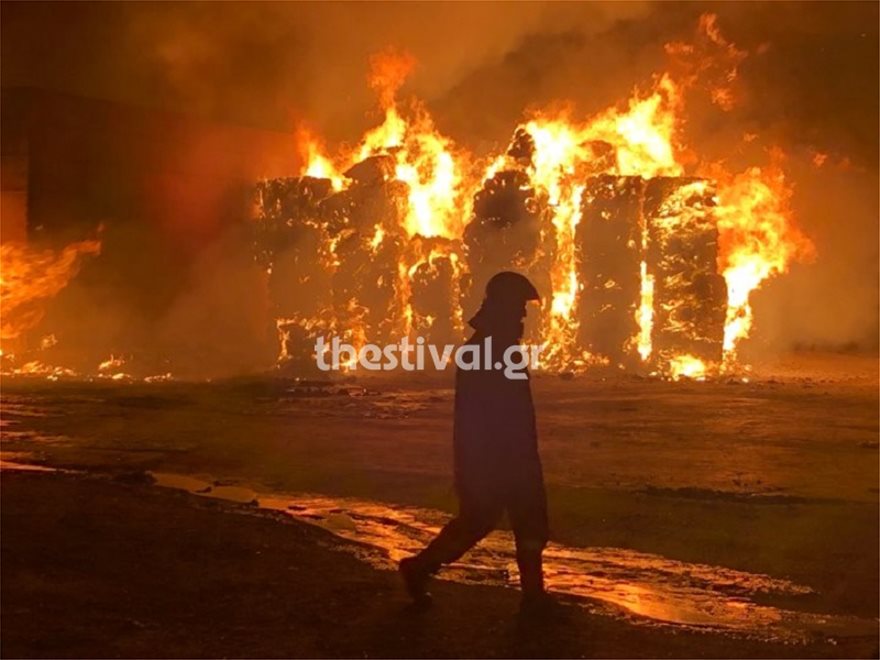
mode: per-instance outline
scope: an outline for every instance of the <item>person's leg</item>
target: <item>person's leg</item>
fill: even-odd
[[[549,537],[546,497],[539,463],[535,466],[526,466],[518,480],[512,486],[508,504],[508,511],[516,542],[516,557],[519,570],[521,587],[524,597],[543,596],[544,590],[542,553]]]
[[[521,591],[525,597],[544,594],[543,567],[542,555],[544,544],[533,539],[517,536],[516,546],[516,558],[520,576]]]
[[[410,596],[418,603],[430,599],[427,589],[428,578],[443,565],[455,561],[490,532],[495,526],[502,512],[502,507],[494,502],[461,499],[459,515],[447,524],[433,540],[417,555],[403,559],[400,563],[400,571]]]
[[[428,572],[433,573],[443,565],[456,560],[494,529],[502,512],[501,507],[492,503],[461,500],[459,514],[443,528],[440,532],[414,559]]]

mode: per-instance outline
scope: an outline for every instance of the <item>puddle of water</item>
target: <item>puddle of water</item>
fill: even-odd
[[[754,601],[760,595],[799,596],[813,593],[810,588],[782,579],[715,566],[682,562],[656,555],[617,548],[577,548],[551,543],[545,552],[545,580],[549,591],[572,598],[595,613],[626,617],[634,622],[670,625],[738,634],[762,640],[801,643],[823,637],[876,635],[877,621],[780,609]],[[440,512],[412,507],[400,507],[378,502],[303,494],[292,495],[264,494],[242,487],[214,486],[210,480],[165,473],[153,473],[158,485],[231,501],[256,503],[262,508],[283,512],[291,517],[322,528],[357,545],[347,548],[365,561],[382,570],[394,570],[399,560],[420,550],[450,517]],[[460,561],[444,569],[438,577],[458,582],[509,586],[518,582],[512,534],[496,530]]]

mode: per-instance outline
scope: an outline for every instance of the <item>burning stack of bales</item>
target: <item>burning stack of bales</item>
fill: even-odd
[[[502,167],[485,178],[473,198],[472,212],[460,238],[410,236],[405,229],[409,186],[396,178],[392,155],[370,156],[345,172],[346,184],[309,177],[262,181],[258,186],[258,220],[255,226],[255,252],[270,272],[271,296],[277,311],[282,358],[310,359],[316,335],[333,333],[353,344],[396,342],[405,335],[441,344],[464,338],[464,319],[478,307],[486,280],[499,270],[512,269],[528,275],[541,291],[550,292],[554,263],[559,260],[553,204],[530,178],[529,170],[534,147],[528,134],[518,130]],[[713,208],[714,188],[710,181],[679,177],[647,178],[606,174],[614,169],[612,149],[592,144],[597,159],[576,173],[576,184],[583,187],[574,231],[577,299],[571,310],[578,352],[602,358],[603,363],[630,370],[665,372],[674,356],[688,355],[703,361],[721,361],[726,305],[725,281],[717,272],[718,240]],[[545,314],[553,302],[547,295]]]
[[[718,233],[713,212],[715,189],[707,180],[662,177],[646,181],[644,195],[644,216],[648,234],[646,257],[648,270],[654,274],[652,345],[658,360],[665,364],[676,356],[687,355],[706,361],[720,361],[722,353],[727,296],[726,280],[717,272]]]
[[[580,295],[579,316],[579,341],[591,354],[605,356],[612,362],[633,366],[640,357],[636,340],[640,332],[639,317],[642,278],[640,266],[643,256],[644,219],[642,215],[642,179],[638,177],[623,177],[601,175],[588,179],[582,201],[581,220],[577,227],[576,240],[580,250],[578,277],[583,287]]]
[[[723,277],[717,272],[718,234],[713,213],[714,188],[709,181],[679,177],[660,177],[649,179],[604,175],[588,178],[577,235],[580,250],[579,275],[583,287],[580,300],[580,341],[591,353],[607,357],[612,363],[633,367],[651,357],[650,363],[664,365],[677,355],[689,355],[704,361],[721,360],[727,292]]]
[[[515,270],[529,277],[540,291],[550,291],[549,272],[554,250],[552,233],[542,229],[551,225],[546,203],[537,193],[528,175],[522,168],[502,170],[486,179],[474,199],[474,215],[464,231],[468,270],[471,278],[463,304],[466,309],[475,310],[479,306],[486,283],[496,273],[503,270]]]

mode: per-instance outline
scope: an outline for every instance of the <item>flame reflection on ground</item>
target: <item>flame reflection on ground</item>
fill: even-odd
[[[545,575],[548,589],[599,614],[629,617],[634,623],[674,625],[742,635],[756,639],[794,643],[833,636],[874,634],[877,623],[871,620],[782,609],[757,601],[809,595],[813,590],[783,579],[715,566],[683,562],[621,548],[579,548],[550,543],[545,554]],[[291,495],[261,494],[244,487],[175,474],[153,473],[157,485],[282,512],[298,520],[321,527],[340,538],[355,543],[346,548],[378,569],[393,570],[398,560],[415,552],[448,520],[448,515],[434,510],[398,506],[372,501],[303,494]],[[440,578],[473,584],[515,585],[518,580],[511,533],[497,530],[457,563],[443,570]]]

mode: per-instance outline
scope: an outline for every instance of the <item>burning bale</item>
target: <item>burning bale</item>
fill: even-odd
[[[420,239],[415,242],[415,254],[428,254],[424,259],[413,259],[414,263],[406,273],[409,283],[409,313],[412,331],[415,336],[424,338],[429,342],[439,344],[452,343],[461,340],[461,314],[458,302],[461,298],[462,274],[462,259],[457,242],[437,238],[433,239]]]
[[[395,287],[398,275],[396,266],[404,241],[400,228],[406,205],[406,185],[392,178],[393,164],[387,156],[375,156],[360,162],[345,173],[352,184],[345,189],[335,193],[322,202],[322,210],[330,240],[332,278],[333,314],[337,326],[332,329],[341,336],[350,333],[346,338],[356,345],[362,345],[366,338],[376,342],[388,341],[399,329],[393,320],[399,316],[400,310],[395,315]]]
[[[579,342],[592,354],[604,355],[615,364],[636,364],[640,358],[636,338],[640,333],[639,314],[643,278],[640,265],[644,259],[643,248],[644,219],[642,213],[643,180],[639,177],[621,177],[606,175],[589,179],[583,196],[582,218],[577,228],[577,243],[580,251],[579,278],[583,285],[580,300]]]
[[[516,270],[528,276],[542,290],[549,289],[549,250],[553,248],[542,228],[546,223],[547,205],[539,200],[527,174],[520,170],[502,170],[487,179],[475,196],[473,220],[466,227],[464,236],[470,280],[464,304],[469,309],[476,309],[479,305],[485,285],[492,276],[501,270]]]
[[[725,279],[717,272],[718,252],[718,232],[713,211],[715,188],[709,181],[699,179],[659,177],[645,183],[644,212],[648,235],[647,266],[653,277],[653,318],[651,338],[653,348],[661,364],[671,363],[676,356],[687,356],[703,362],[721,360],[727,297]]]
[[[320,319],[330,304],[332,285],[330,273],[326,266],[332,257],[323,249],[327,242],[327,230],[322,220],[321,203],[331,192],[331,181],[310,177],[267,180],[259,183],[256,190],[257,206],[257,222],[253,225],[254,249],[257,261],[267,269],[270,298],[274,307],[279,337],[281,354],[286,358],[297,356],[304,359],[309,357],[303,353],[309,328],[304,319]]]
[[[676,356],[686,356],[695,362],[720,361],[722,354],[726,301],[725,279],[717,273],[718,234],[713,213],[715,187],[707,180],[679,177],[618,177],[605,175],[589,179],[584,198],[582,219],[578,227],[581,281],[584,287],[580,300],[580,340],[589,352],[606,356],[614,363],[633,368],[640,360],[665,370]]]
[[[310,177],[264,181],[258,187],[255,247],[257,257],[270,273],[270,292],[275,306],[282,358],[302,360],[310,356],[317,335],[333,333],[357,348],[368,342],[385,343],[414,332],[435,342],[448,342],[458,339],[461,256],[458,242],[442,238],[408,237],[405,231],[408,185],[394,178],[394,163],[390,156],[380,155],[361,160],[345,172],[346,187],[338,190],[331,179]]]

